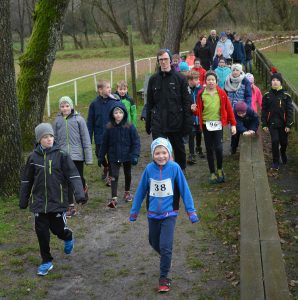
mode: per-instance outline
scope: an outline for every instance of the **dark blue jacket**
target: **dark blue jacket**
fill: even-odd
[[[126,162],[130,161],[134,158],[138,158],[140,153],[140,139],[136,129],[134,125],[130,123],[127,123],[128,114],[124,104],[117,102],[112,106],[110,110],[109,117],[110,122],[107,124],[106,129],[104,133],[99,157],[99,161],[103,162],[106,154],[107,154],[109,162]],[[113,110],[117,107],[121,108],[124,112],[124,118],[118,125],[115,121],[113,114]]]
[[[92,142],[92,138],[94,133],[94,138],[95,144],[102,144],[102,140],[104,131],[106,126],[109,121],[109,113],[111,109],[112,105],[120,101],[115,98],[107,97],[109,98],[104,98],[100,96],[97,96],[95,100],[90,104],[89,109],[87,123],[87,125],[90,136],[91,144]]]
[[[239,132],[241,134],[246,131],[250,130],[257,131],[259,125],[259,121],[258,116],[251,108],[247,108],[246,115],[243,117],[238,116],[237,112],[235,110],[234,113],[237,124],[236,126],[237,132]]]
[[[243,65],[245,62],[245,58],[246,58],[244,46],[242,42],[243,41],[235,41],[233,42],[234,50],[232,56],[233,60],[239,60]]]

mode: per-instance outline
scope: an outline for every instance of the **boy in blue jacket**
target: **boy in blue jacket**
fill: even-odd
[[[108,204],[108,207],[115,208],[118,202],[117,192],[119,172],[121,165],[123,165],[125,180],[125,190],[123,200],[127,202],[132,202],[132,197],[130,192],[131,178],[131,165],[135,165],[138,163],[138,159],[140,152],[140,141],[139,136],[135,127],[133,124],[127,122],[128,114],[125,105],[120,102],[118,102],[111,108],[109,116],[110,121],[107,125],[104,134],[99,156],[99,164],[104,163],[105,157],[107,155],[110,166],[111,189],[112,197]]]
[[[237,123],[236,128],[237,131],[235,135],[232,135],[231,142],[231,154],[235,154],[239,143],[239,139],[241,134],[244,136],[250,136],[255,134],[258,128],[259,124],[259,122],[258,115],[250,108],[247,105],[244,101],[240,101],[236,103],[234,111],[235,118]]]
[[[191,222],[194,223],[199,221],[196,211],[191,193],[184,175],[179,165],[170,159],[172,155],[172,147],[169,141],[164,138],[156,138],[151,145],[151,153],[153,158],[153,162],[149,163],[145,169],[135,195],[130,213],[130,222],[136,221],[139,212],[144,199],[147,195],[147,213],[149,228],[149,242],[153,249],[160,254],[160,263],[159,292],[168,292],[170,289],[171,280],[167,277],[171,267],[172,251],[175,226],[179,208],[179,199],[175,200],[174,191],[178,188],[184,203],[185,208]]]
[[[95,152],[98,159],[102,142],[103,136],[106,126],[109,121],[109,113],[112,106],[120,99],[111,94],[111,89],[110,82],[106,80],[100,80],[97,85],[98,91],[98,95],[94,101],[90,104],[88,113],[87,124],[91,142],[92,144],[93,136],[94,134],[94,140],[96,147]],[[103,172],[102,179],[106,180],[107,185],[110,186],[110,179],[108,175],[108,162],[106,158],[102,164],[104,168]]]

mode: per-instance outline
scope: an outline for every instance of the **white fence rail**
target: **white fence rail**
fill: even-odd
[[[50,95],[52,90],[58,87],[64,86],[66,85],[73,84],[74,90],[74,101],[76,106],[78,103],[78,89],[77,82],[84,79],[88,78],[93,77],[95,91],[97,91],[97,76],[106,73],[110,72],[110,77],[111,87],[113,84],[113,78],[114,72],[119,71],[124,71],[124,77],[125,81],[127,81],[128,75],[128,70],[130,74],[130,63],[128,63],[119,66],[107,69],[97,72],[79,77],[66,81],[56,84],[49,86],[48,85],[47,104],[47,114],[49,118],[51,114],[51,99]],[[136,80],[140,74],[138,71],[138,63],[143,62],[148,62],[147,65],[148,66],[145,71],[152,73],[152,62],[156,63],[156,57],[150,57],[146,58],[135,60],[135,64]]]

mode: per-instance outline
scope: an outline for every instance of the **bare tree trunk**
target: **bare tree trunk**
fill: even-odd
[[[43,117],[47,93],[47,89],[50,76],[61,34],[63,26],[63,19],[70,0],[40,0],[36,5],[34,15],[35,16],[33,30],[32,34],[25,53],[20,58],[20,72],[17,83],[17,91],[19,102],[21,127],[22,133],[22,140],[24,149],[31,149],[35,142],[34,131],[35,126],[42,121]]]
[[[167,30],[164,43],[164,47],[169,49],[175,53],[179,53],[180,48],[180,44],[182,33],[183,23],[184,19],[185,5],[185,0],[168,0],[168,15]]]
[[[161,27],[159,31],[160,31],[160,46],[161,48],[163,44],[164,45],[166,33],[167,25],[168,5],[167,0],[162,0],[162,13],[163,11],[162,18],[162,22]]]
[[[92,3],[91,12],[91,13],[95,27],[95,30],[101,41],[104,48],[107,48],[107,46],[104,41],[102,37],[103,33],[103,31],[101,30],[99,25],[95,17],[94,12],[94,6]]]
[[[18,107],[16,95],[15,78],[11,30],[10,17],[9,0],[2,0],[0,3],[0,65],[1,72],[0,81],[0,164],[0,197],[9,196],[17,193],[19,189],[20,175],[20,169],[22,162],[22,156],[20,128]]]

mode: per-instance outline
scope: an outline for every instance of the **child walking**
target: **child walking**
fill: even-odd
[[[35,229],[38,239],[42,261],[41,265],[38,267],[37,274],[42,276],[47,275],[49,271],[53,269],[52,256],[50,252],[50,231],[60,239],[64,241],[64,253],[69,254],[72,252],[74,243],[72,231],[67,227],[66,218],[66,210],[68,206],[68,181],[72,184],[73,189],[77,203],[85,204],[85,196],[79,172],[68,154],[60,149],[54,141],[54,132],[50,123],[41,123],[35,129],[35,133],[37,144],[33,152],[29,156],[22,176],[20,192],[20,200],[19,205],[21,209],[26,209],[30,204],[30,209],[33,213],[35,218]]]
[[[192,116],[193,120],[193,126],[191,134],[189,136],[189,157],[187,162],[190,164],[195,164],[196,162],[195,147],[195,139],[196,141],[196,151],[202,159],[204,156],[201,145],[202,136],[202,132],[200,128],[198,116]],[[200,84],[200,77],[199,73],[193,70],[189,72],[187,76],[189,88],[190,88],[193,102],[195,105],[197,97],[198,93],[202,88]]]
[[[102,142],[103,136],[106,126],[109,121],[109,113],[113,105],[119,100],[115,96],[111,94],[111,89],[110,82],[106,80],[100,80],[97,85],[98,91],[98,95],[94,101],[90,104],[88,114],[87,125],[90,137],[91,143],[94,134],[94,140],[96,148],[95,151],[98,160]],[[104,169],[103,170],[102,179],[106,181],[106,185],[109,186],[111,185],[110,179],[108,175],[109,169],[108,161],[105,158],[102,163],[97,162],[99,166],[103,165]]]
[[[283,89],[282,84],[283,81],[281,73],[273,73],[271,76],[271,88],[268,92],[264,94],[262,102],[261,120],[263,129],[266,133],[270,132],[271,137],[272,149],[272,160],[273,158],[272,167],[273,170],[279,170],[280,156],[283,164],[286,164],[288,159],[287,158],[286,151],[288,144],[288,134],[293,123],[293,106],[291,96]]]
[[[184,203],[185,209],[192,223],[198,222],[199,220],[194,207],[194,202],[186,180],[181,168],[178,164],[170,159],[172,155],[172,147],[169,141],[164,138],[156,138],[151,145],[151,154],[154,161],[147,165],[143,173],[135,195],[130,213],[130,222],[136,221],[138,215],[143,201],[147,194],[147,213],[149,229],[149,242],[153,249],[160,254],[160,274],[158,292],[169,292],[171,281],[168,276],[171,267],[172,251],[176,219],[178,215],[179,203],[179,199],[174,200],[174,190],[178,188]]]
[[[109,115],[110,122],[108,123],[104,134],[99,156],[99,163],[103,163],[105,155],[107,154],[110,166],[111,190],[112,198],[109,200],[108,207],[112,208],[116,208],[118,201],[118,196],[117,192],[119,172],[121,165],[123,165],[125,180],[125,190],[123,198],[124,201],[128,202],[132,201],[132,196],[130,192],[131,178],[131,165],[135,165],[138,163],[138,159],[140,152],[140,140],[136,129],[133,124],[127,122],[128,114],[124,105],[118,102],[112,108]]]
[[[116,94],[120,97],[120,101],[124,104],[128,113],[128,118],[127,122],[130,123],[132,123],[136,128],[137,126],[137,112],[136,105],[134,101],[128,94],[128,85],[126,81],[122,80],[117,83],[117,89]]]
[[[217,86],[217,78],[216,73],[212,71],[208,71],[206,74],[206,88],[200,91],[197,98],[197,103],[190,106],[194,114],[199,117],[201,127],[203,131],[207,156],[208,164],[210,172],[210,176],[209,180],[211,184],[218,183],[222,183],[225,181],[225,177],[222,166],[223,162],[223,127],[231,123],[231,131],[232,135],[236,134],[236,122],[231,104],[224,90],[223,90]],[[217,163],[217,173],[216,175],[214,160],[214,156],[213,152],[215,152]]]
[[[59,105],[60,112],[54,121],[53,125],[55,140],[59,148],[69,154],[81,176],[86,202],[88,199],[88,188],[84,176],[84,163],[88,165],[92,164],[92,150],[90,138],[85,120],[79,113],[74,110],[72,98],[65,96],[60,98]],[[68,197],[69,206],[65,216],[70,217],[76,215],[76,210],[74,206],[73,191],[71,184],[69,184]]]

